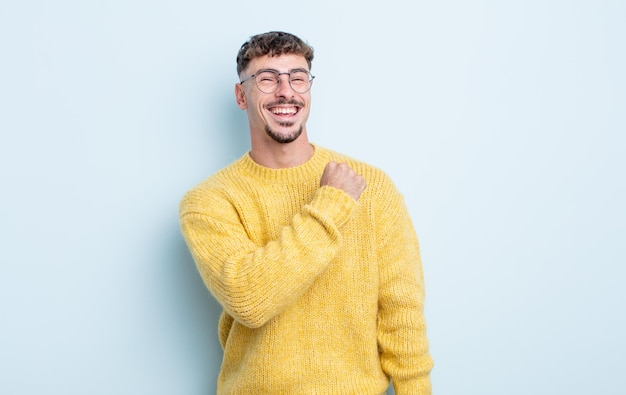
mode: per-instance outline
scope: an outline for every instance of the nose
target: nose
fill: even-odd
[[[279,84],[275,94],[280,97],[294,97],[295,93],[290,84],[290,73],[280,73],[278,76],[279,80]]]

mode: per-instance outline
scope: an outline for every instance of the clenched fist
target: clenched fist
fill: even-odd
[[[320,181],[320,186],[328,185],[342,190],[355,200],[358,200],[361,194],[366,188],[366,184],[365,180],[345,163],[339,163],[331,161],[326,165]]]

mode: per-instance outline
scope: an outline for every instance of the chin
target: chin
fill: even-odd
[[[283,133],[278,133],[273,130],[268,126],[266,124],[265,130],[268,136],[273,140],[279,143],[283,144],[287,144],[293,142],[299,138],[302,133],[304,129],[302,125],[295,130],[289,132]]]

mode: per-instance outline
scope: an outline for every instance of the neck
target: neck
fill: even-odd
[[[258,164],[265,167],[276,169],[295,167],[303,164],[309,160],[314,154],[314,148],[309,142],[304,132],[299,138],[292,142],[284,144],[269,140],[259,141],[252,141],[252,145],[250,153],[250,157]]]

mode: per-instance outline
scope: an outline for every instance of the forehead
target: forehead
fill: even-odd
[[[287,72],[293,69],[299,68],[308,70],[308,65],[304,56],[292,54],[283,54],[285,55],[272,56],[266,55],[261,57],[257,57],[251,60],[245,73],[251,74],[261,69],[274,69],[280,72]]]

